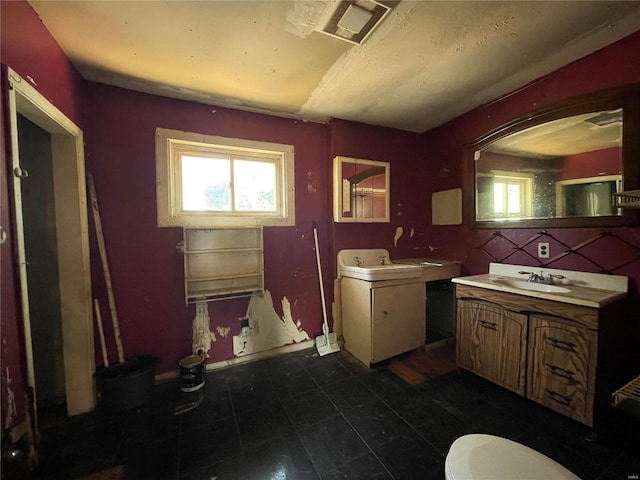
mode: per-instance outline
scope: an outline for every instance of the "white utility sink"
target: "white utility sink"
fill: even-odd
[[[371,281],[389,280],[411,278],[418,278],[422,276],[422,267],[418,265],[397,264],[392,262],[389,257],[389,252],[385,249],[349,249],[347,250],[341,250],[338,254],[338,275],[341,277],[348,277],[373,282]]]
[[[524,280],[509,278],[499,278],[491,280],[495,283],[515,288],[540,292],[557,293],[567,293],[571,291],[570,289],[554,285],[529,282]]]

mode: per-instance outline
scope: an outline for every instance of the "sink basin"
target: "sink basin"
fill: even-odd
[[[340,276],[353,278],[368,281],[390,280],[422,277],[423,268],[419,265],[397,264],[390,261],[389,252],[385,249],[349,249],[338,252],[338,272]]]
[[[422,267],[418,266],[396,264],[392,264],[381,265],[359,266],[340,266],[340,272],[342,276],[354,278],[367,281],[390,280],[395,279],[422,277]]]
[[[540,284],[523,280],[515,279],[500,278],[491,280],[497,284],[503,285],[514,288],[526,290],[550,293],[567,293],[571,291],[570,289],[555,285]]]

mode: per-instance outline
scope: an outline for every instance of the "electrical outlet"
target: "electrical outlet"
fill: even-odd
[[[245,338],[249,336],[251,333],[250,325],[248,317],[240,317],[239,319],[241,323],[241,336]]]
[[[549,258],[550,254],[550,250],[549,243],[547,242],[540,242],[537,244],[538,250],[538,258]]]

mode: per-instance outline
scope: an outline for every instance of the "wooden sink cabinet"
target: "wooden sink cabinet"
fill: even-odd
[[[623,383],[630,365],[625,365],[624,345],[629,331],[629,319],[624,314],[621,301],[595,308],[465,285],[456,284],[456,321],[457,327],[456,358],[459,366],[571,418],[592,427],[600,411],[608,407],[614,387]]]

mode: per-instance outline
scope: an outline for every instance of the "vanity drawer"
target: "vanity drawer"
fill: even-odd
[[[587,391],[593,392],[594,387],[593,383],[594,379],[597,351],[597,332],[565,322],[560,322],[544,316],[531,315],[529,325],[529,364],[528,369],[534,374],[539,374],[583,388]]]
[[[475,373],[520,395],[524,395],[526,371],[526,350],[527,316],[522,314],[510,311],[490,303],[458,299],[457,306],[456,360],[459,366]]]
[[[575,383],[560,379],[553,378],[542,374],[532,374],[529,378],[527,397],[528,398],[571,418],[587,425],[592,426],[592,421],[593,395],[589,393],[580,385]]]

